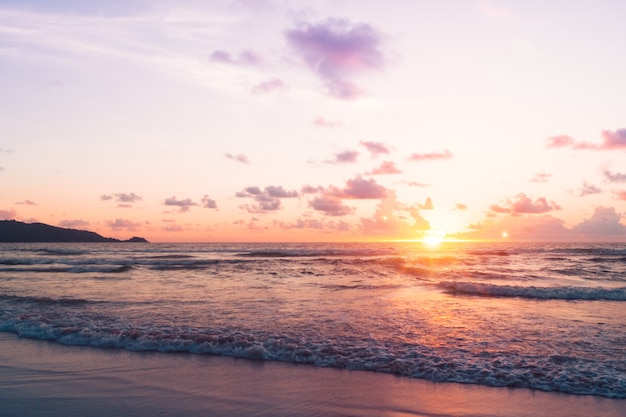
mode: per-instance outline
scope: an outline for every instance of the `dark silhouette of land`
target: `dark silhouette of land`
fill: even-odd
[[[95,232],[57,227],[41,223],[25,223],[12,220],[4,220],[0,222],[0,242],[101,242],[128,242],[147,243],[146,239],[139,237],[133,237],[127,240],[120,240],[112,238],[103,237]]]

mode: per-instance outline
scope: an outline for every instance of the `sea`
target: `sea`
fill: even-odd
[[[626,399],[626,244],[444,242],[432,245],[419,242],[388,242],[380,243],[80,243],[0,243],[0,331],[13,333],[20,337],[100,349],[123,349],[136,352],[187,352],[191,355],[222,355],[262,361],[280,361],[312,366],[390,373],[402,377],[499,387],[510,387],[621,399]]]

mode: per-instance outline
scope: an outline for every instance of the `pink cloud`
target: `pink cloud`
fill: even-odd
[[[355,151],[349,150],[348,150],[335,154],[335,158],[334,160],[326,161],[328,163],[333,163],[337,164],[346,163],[353,163],[357,161],[359,153]]]
[[[430,224],[420,214],[418,210],[412,210],[409,217],[403,213],[407,210],[407,206],[397,201],[396,192],[389,190],[385,198],[380,200],[373,216],[369,218],[361,218],[361,225],[364,233],[372,235],[402,237],[414,237],[415,232],[422,232],[430,229]]]
[[[590,219],[585,220],[573,227],[572,231],[578,234],[591,235],[626,235],[626,226],[620,223],[621,215],[617,213],[613,207],[604,207],[600,206],[595,208],[594,212]]]
[[[544,171],[539,171],[541,172],[536,173],[530,181],[530,182],[539,183],[544,183],[549,181],[550,177],[552,177],[552,174],[545,173]]]
[[[3,220],[12,220],[16,218],[16,214],[18,214],[13,210],[0,210],[0,219]]]
[[[509,213],[514,215],[525,214],[537,214],[562,209],[559,205],[552,201],[548,202],[545,198],[541,197],[534,201],[525,194],[520,192],[513,200],[509,198],[506,201],[506,205],[502,206],[498,205],[494,205],[490,206],[490,210],[496,213]]]
[[[313,124],[320,127],[330,127],[328,128],[340,127],[345,126],[343,125],[345,124],[340,121],[333,121],[327,120],[324,118],[320,116],[318,116],[318,117],[314,119]]]
[[[621,190],[623,191],[614,191],[613,193],[618,199],[626,201],[626,190]]]
[[[424,204],[418,204],[419,209],[422,210],[433,210],[434,208],[432,201],[433,200],[429,197],[427,197]]]
[[[242,154],[238,154],[236,155],[228,153],[224,155],[229,159],[231,159],[241,163],[247,164],[251,163],[250,162],[249,158],[246,155]]]
[[[281,80],[277,78],[273,78],[266,81],[260,83],[256,85],[252,88],[252,92],[256,94],[264,93],[268,93],[277,90],[287,89],[287,85]]]
[[[551,148],[570,147],[576,150],[607,150],[626,149],[626,129],[618,129],[614,131],[605,130],[601,132],[602,142],[598,144],[584,141],[577,142],[569,136],[564,135],[553,137],[547,139],[547,146]]]
[[[184,200],[179,200],[174,196],[164,200],[164,205],[169,206],[177,207],[181,213],[189,211],[191,207],[199,205],[194,202],[189,198],[183,199]]]
[[[38,205],[38,204],[30,200],[23,200],[25,201],[15,202],[15,204],[20,205]]]
[[[59,221],[59,226],[65,228],[84,229],[88,228],[90,224],[88,221],[80,220],[64,220],[60,222]]]
[[[111,229],[116,230],[136,231],[141,227],[141,223],[135,222],[125,219],[119,218],[113,221],[107,222],[107,224]]]
[[[418,154],[420,153],[414,153],[407,159],[410,161],[417,161],[434,160],[449,159],[453,157],[453,154],[448,150],[441,152],[424,153]]]
[[[378,199],[386,197],[387,191],[384,187],[376,183],[376,181],[372,179],[365,179],[359,176],[355,178],[347,181],[344,189],[337,191],[335,195],[341,198],[350,199]]]
[[[376,157],[380,154],[389,154],[390,152],[387,146],[382,143],[378,142],[366,141],[368,142],[361,141],[360,144],[364,146],[370,153],[372,157]]]
[[[350,214],[354,211],[354,209],[343,204],[341,199],[338,197],[330,195],[321,195],[323,196],[318,196],[309,202],[309,204],[314,210],[323,212],[325,215],[334,216],[342,216]]]
[[[373,169],[369,174],[372,175],[380,175],[399,174],[403,172],[397,168],[393,162],[389,161],[383,161],[380,166]]]
[[[314,194],[318,193],[323,192],[324,188],[320,186],[316,186],[306,185],[302,187],[301,192],[304,194]]]
[[[361,88],[353,82],[350,78],[359,73],[382,69],[385,65],[383,54],[380,48],[382,37],[374,28],[367,24],[352,24],[346,19],[330,19],[322,23],[316,24],[304,24],[299,28],[285,32],[287,41],[302,58],[311,70],[325,82],[329,95],[337,98],[350,99],[356,98],[362,94]]]
[[[507,232],[510,239],[514,240],[531,241],[555,241],[572,240],[572,236],[571,231],[564,226],[564,221],[546,214],[536,216],[519,216],[511,215],[498,219],[489,218],[481,223],[475,223],[468,226],[469,232],[456,234],[455,237],[459,238],[478,239],[493,239],[498,240],[502,239],[502,233]]]

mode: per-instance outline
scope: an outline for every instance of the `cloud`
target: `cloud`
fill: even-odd
[[[579,193],[580,197],[589,195],[602,193],[602,190],[598,187],[594,185],[590,184],[583,180],[583,184],[580,189]]]
[[[179,200],[174,196],[164,200],[164,205],[169,206],[178,207],[180,213],[189,211],[191,207],[199,205],[188,198],[181,200]]]
[[[279,210],[281,207],[281,198],[295,198],[299,196],[299,194],[296,190],[290,191],[285,190],[282,186],[268,186],[263,190],[256,186],[244,188],[244,190],[235,194],[236,197],[241,198],[252,198],[256,203],[242,205],[241,207],[252,213],[260,213]]]
[[[407,159],[410,161],[439,160],[444,159],[449,159],[453,157],[453,154],[448,150],[441,152],[424,153],[418,154],[420,153],[414,153]]]
[[[210,198],[209,197],[208,195],[204,195],[201,201],[202,201],[202,206],[205,208],[213,209],[217,209],[217,205],[216,201]]]
[[[387,194],[386,188],[376,183],[375,179],[365,179],[358,175],[356,178],[348,180],[346,183],[346,187],[340,190],[336,189],[330,192],[332,194],[340,198],[347,199],[378,199],[385,198]]]
[[[412,187],[428,187],[429,185],[427,184],[414,181],[411,181],[407,182],[407,184]]]
[[[287,89],[287,84],[278,78],[272,78],[268,80],[260,83],[256,85],[252,88],[252,92],[256,94],[264,93],[268,93],[277,90]]]
[[[353,213],[354,209],[343,204],[341,199],[338,197],[330,195],[321,195],[323,196],[318,196],[309,202],[309,204],[314,210],[323,212],[325,215],[334,216],[342,216]]]
[[[117,220],[107,222],[107,224],[111,229],[116,230],[136,231],[141,227],[141,223],[134,222],[130,220],[118,218]]]
[[[613,191],[613,193],[618,199],[626,201],[626,190],[621,190],[623,191]]]
[[[389,154],[390,152],[389,148],[385,145],[384,144],[379,142],[365,141],[366,142],[362,141],[359,143],[364,146],[370,153],[372,157],[376,157],[380,154]]]
[[[541,172],[536,173],[530,181],[530,182],[539,183],[544,183],[549,181],[550,177],[552,177],[552,174],[545,173],[544,171],[539,171]]]
[[[429,222],[422,217],[418,210],[411,210],[406,216],[407,206],[397,201],[397,197],[394,191],[389,190],[385,198],[380,200],[373,216],[369,218],[361,218],[361,225],[363,232],[370,235],[387,236],[391,236],[398,238],[415,237],[415,232],[422,232],[431,228]]]
[[[240,52],[237,58],[233,58],[229,52],[222,50],[215,50],[210,57],[210,61],[225,64],[239,65],[252,66],[256,66],[262,64],[264,60],[262,55],[251,50],[244,50]]]
[[[250,161],[248,157],[246,155],[242,154],[234,155],[235,154],[226,153],[225,156],[229,159],[231,159],[241,163],[248,164],[250,163]]]
[[[323,192],[324,188],[320,186],[316,186],[316,187],[310,185],[306,185],[302,187],[301,192],[304,194],[315,194]]]
[[[319,116],[312,121],[315,126],[332,128],[345,126],[344,125],[344,123],[340,121],[336,120],[332,121],[331,120],[327,120],[324,118],[320,116]]]
[[[460,211],[465,210],[467,209],[467,205],[459,203],[458,202],[455,206],[454,210]]]
[[[491,2],[484,1],[479,4],[479,9],[481,13],[491,19],[498,20],[504,20],[508,19],[514,15],[510,10],[499,7],[494,6]]]
[[[505,206],[495,205],[490,206],[490,210],[496,213],[509,213],[514,215],[525,214],[538,214],[561,209],[559,205],[552,201],[548,202],[543,196],[534,201],[524,193],[520,193],[513,199],[507,198]]]
[[[491,239],[498,240],[502,239],[502,233],[507,232],[509,239],[527,241],[556,241],[571,240],[571,231],[564,226],[564,221],[547,214],[528,216],[509,215],[498,219],[489,218],[481,223],[475,223],[468,226],[469,232],[456,234],[453,237],[468,239]]]
[[[367,174],[374,175],[380,175],[399,174],[403,172],[395,166],[395,163],[390,161],[383,161],[380,166],[375,168],[370,172]]]
[[[603,173],[607,182],[614,183],[622,183],[626,182],[626,174],[624,173],[614,173],[604,169]]]
[[[85,229],[89,227],[90,223],[87,221],[82,220],[78,220],[74,219],[76,220],[64,220],[59,223],[60,228],[61,227],[68,228],[81,229]]]
[[[434,208],[432,201],[433,200],[429,197],[427,197],[424,204],[418,204],[419,209],[422,210],[433,210]]]
[[[15,204],[20,205],[38,205],[38,204],[30,200],[23,200],[25,201],[15,202]]]
[[[594,143],[581,141],[579,142],[575,141],[572,137],[565,135],[556,136],[547,139],[547,146],[550,148],[555,148],[570,147],[576,150],[607,150],[626,149],[626,129],[618,129],[614,131],[605,130],[601,131],[602,143]]]
[[[142,197],[138,195],[133,192],[129,193],[116,193],[112,195],[101,195],[100,200],[105,201],[114,200],[119,203],[117,207],[130,208],[131,204],[142,200]]]
[[[351,150],[347,150],[342,152],[338,153],[335,154],[335,159],[326,161],[326,163],[334,164],[349,163],[353,163],[357,161],[359,153],[356,151]]]
[[[585,220],[572,228],[573,233],[588,235],[626,235],[626,226],[620,223],[621,216],[616,211],[613,207],[604,207],[600,206],[595,208],[594,212],[590,219]]]
[[[3,220],[12,220],[16,218],[16,214],[18,214],[13,210],[0,210],[0,219]]]
[[[368,24],[351,24],[347,19],[329,19],[324,22],[316,24],[303,23],[299,28],[287,31],[285,35],[288,42],[291,46],[302,58],[308,66],[325,84],[330,96],[342,99],[354,99],[359,97],[363,91],[352,79],[355,75],[384,68],[385,62],[381,48],[382,35]]]

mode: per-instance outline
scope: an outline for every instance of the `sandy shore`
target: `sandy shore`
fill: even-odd
[[[626,416],[626,400],[613,400],[593,397],[552,394],[521,389],[489,388],[470,385],[431,382],[376,373],[319,368],[311,366],[186,354],[135,353],[125,351],[63,346],[52,343],[21,339],[9,333],[0,333],[0,414],[5,417],[22,416],[231,416],[527,416],[612,416]]]

